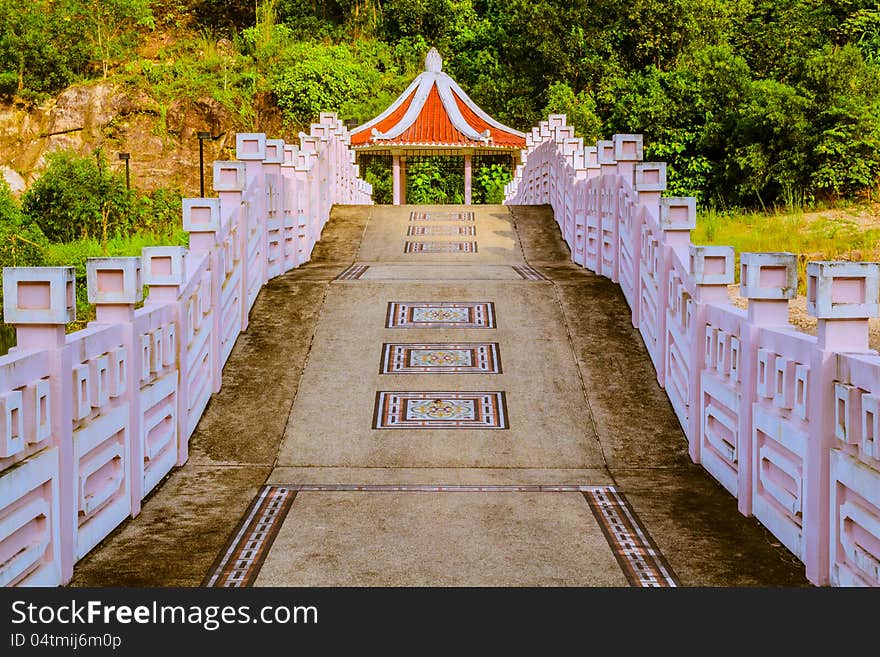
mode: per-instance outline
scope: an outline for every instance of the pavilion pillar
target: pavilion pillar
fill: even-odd
[[[407,204],[407,157],[403,154],[400,158],[400,198],[401,204]]]
[[[464,201],[465,205],[472,205],[472,158],[471,154],[464,154]]]
[[[393,205],[401,205],[401,175],[400,156],[396,154],[392,156]]]

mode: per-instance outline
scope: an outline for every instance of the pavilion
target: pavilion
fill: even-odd
[[[519,163],[520,153],[525,147],[525,134],[506,126],[495,120],[477,106],[451,77],[442,71],[442,60],[436,48],[430,48],[425,61],[425,69],[395,101],[379,116],[351,131],[351,146],[358,155],[390,156],[392,161],[393,201],[395,205],[406,203],[406,185],[407,157],[430,156],[463,157],[464,171],[464,204],[472,204],[471,180],[474,156],[509,162],[512,168]]]

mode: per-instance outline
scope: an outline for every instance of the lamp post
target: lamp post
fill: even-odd
[[[130,153],[126,152],[122,152],[118,154],[118,159],[125,162],[126,184],[127,189],[130,189]]]
[[[212,137],[210,132],[200,131],[196,133],[199,140],[199,161],[200,183],[200,197],[204,199],[205,193],[204,168],[204,162],[203,145],[205,139],[211,139]]]

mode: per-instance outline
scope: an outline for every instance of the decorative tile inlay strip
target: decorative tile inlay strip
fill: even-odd
[[[389,302],[388,307],[385,328],[495,328],[495,311],[493,302]]]
[[[414,222],[419,221],[463,221],[474,222],[474,212],[411,212],[410,217],[410,221]]]
[[[229,542],[213,565],[203,584],[210,587],[243,587],[252,586],[298,492],[399,492],[452,493],[581,493],[586,500],[620,566],[631,585],[639,587],[674,587],[678,585],[677,578],[623,495],[613,486],[598,486],[563,484],[540,485],[416,484],[277,484],[264,486],[246,512]],[[379,393],[384,394],[425,394],[421,393]],[[464,393],[469,394],[499,394],[495,393]],[[433,395],[450,393],[427,393]]]
[[[275,538],[297,494],[297,488],[282,486],[265,486],[252,503],[225,549],[212,567],[203,585],[209,587],[245,587],[252,586]]]
[[[555,485],[482,485],[458,484],[292,484],[285,487],[302,492],[425,492],[434,493],[438,492],[489,493],[509,493],[513,492],[536,493],[585,493],[597,490],[607,490],[609,486],[596,486],[563,484]]]
[[[677,587],[676,577],[645,528],[641,524],[636,515],[622,494],[613,487],[596,487],[583,493],[618,562],[631,585],[638,587]]]
[[[477,253],[477,243],[473,241],[455,242],[432,241],[426,242],[416,242],[406,241],[404,247],[404,253]]]
[[[373,425],[375,429],[508,429],[506,402],[504,392],[496,391],[464,392],[434,391],[381,391],[377,393]]]
[[[462,374],[473,373],[494,374],[501,373],[501,366],[498,343],[464,343],[416,344],[384,343],[379,374],[418,374],[429,373],[444,374],[451,373]]]
[[[354,280],[358,279],[369,269],[369,265],[359,265],[353,264],[337,276],[334,280]]]
[[[414,225],[408,227],[407,236],[476,236],[475,226],[471,225]]]
[[[549,281],[550,279],[539,271],[528,265],[512,265],[513,269],[525,280],[538,280]]]

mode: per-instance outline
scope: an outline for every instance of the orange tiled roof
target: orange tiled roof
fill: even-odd
[[[480,110],[452,79],[441,71],[442,62],[433,48],[426,59],[426,70],[410,86],[382,115],[351,131],[351,141],[353,148],[382,145],[455,146],[525,148],[525,135],[496,121]]]

